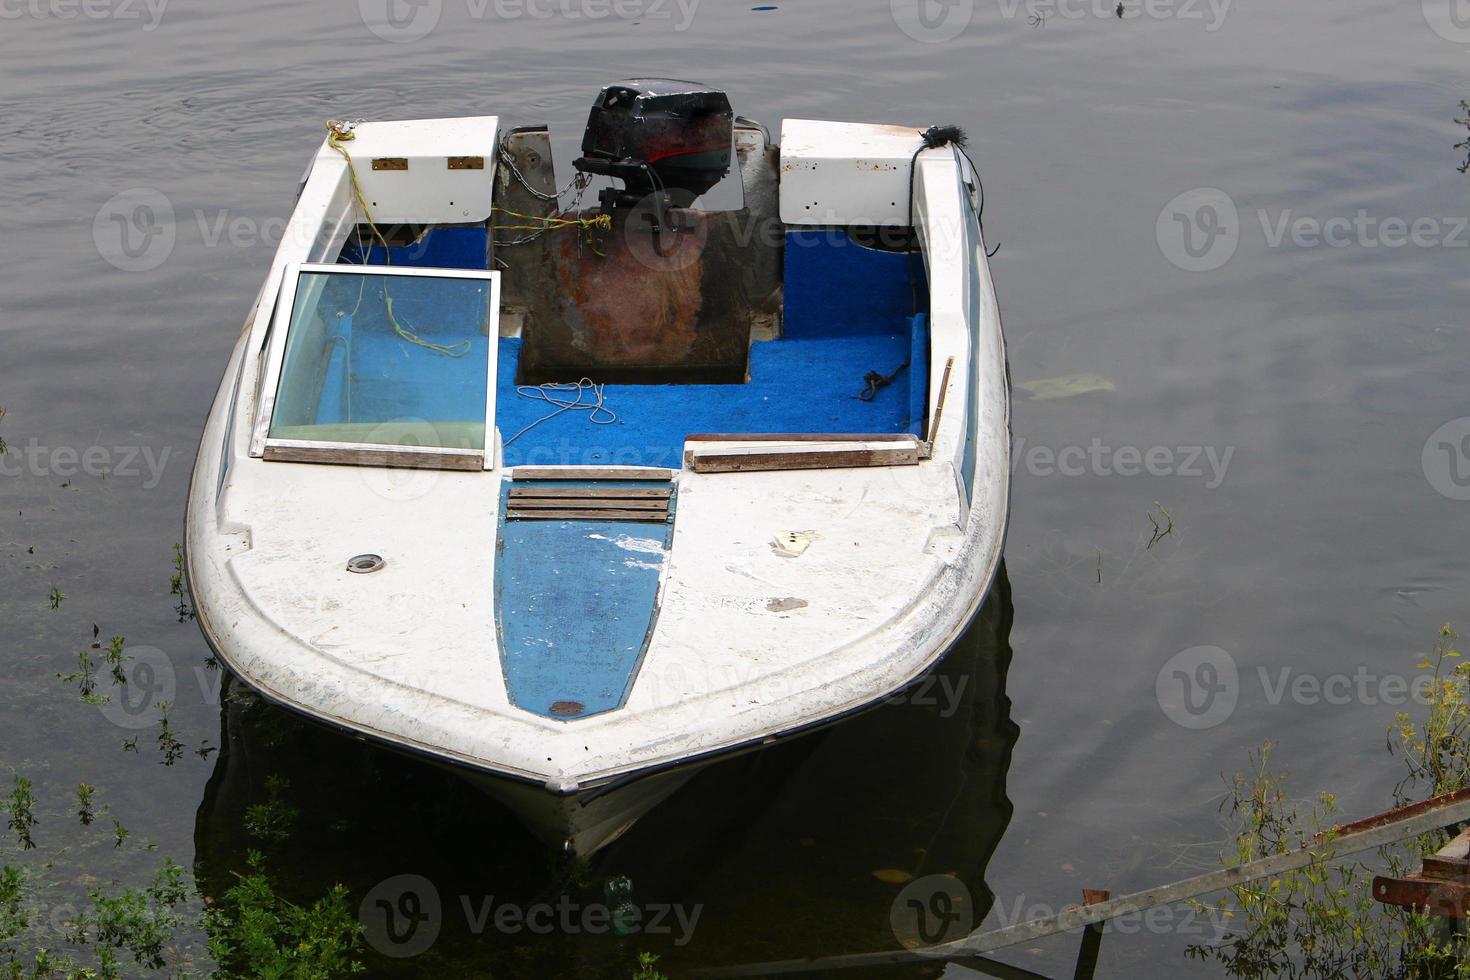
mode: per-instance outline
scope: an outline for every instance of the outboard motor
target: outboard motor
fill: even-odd
[[[619,179],[625,187],[604,189],[599,200],[605,211],[634,206],[653,196],[655,230],[663,224],[663,211],[669,207],[687,207],[727,175],[731,166],[734,126],[733,110],[725,93],[697,83],[667,79],[633,79],[604,87],[592,108],[582,146],[583,156],[573,162],[578,171]]]

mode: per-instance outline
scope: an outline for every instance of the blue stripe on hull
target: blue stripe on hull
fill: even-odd
[[[626,703],[656,619],[659,588],[672,536],[672,524],[610,521],[501,520],[496,558],[495,593],[497,630],[504,675],[510,700],[519,708],[544,717],[568,721],[618,709]]]

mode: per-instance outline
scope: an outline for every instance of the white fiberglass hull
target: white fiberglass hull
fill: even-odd
[[[829,724],[890,697],[930,670],[977,614],[1001,562],[1009,495],[1009,398],[1004,345],[968,168],[958,153],[941,147],[914,156],[914,213],[927,294],[924,315],[909,320],[915,339],[913,434],[833,434],[814,419],[807,435],[763,436],[749,425],[732,434],[691,438],[665,466],[512,462],[505,445],[518,432],[498,416],[517,395],[502,336],[499,368],[491,329],[489,398],[480,393],[489,447],[411,461],[271,435],[285,343],[285,284],[330,279],[349,232],[359,222],[346,164],[332,151],[319,154],[261,297],[239,340],[205,428],[189,498],[186,565],[202,629],[222,662],[266,698],[319,721],[461,769],[513,808],[541,838],[587,853],[608,843],[709,760]],[[900,128],[800,124],[786,134],[782,151],[815,167],[883,152],[906,168],[916,136]],[[909,183],[898,163],[875,169],[842,167],[855,183],[834,198],[827,225],[862,224],[851,208],[866,193],[886,207]],[[908,298],[907,257],[854,245],[840,227],[824,253],[832,262],[899,271],[887,288]],[[630,386],[615,393],[625,413],[609,431],[636,445],[653,395]],[[537,497],[576,509],[597,498],[598,523],[578,509],[538,522]],[[492,120],[434,129],[445,141],[496,129]],[[812,233],[788,207],[783,186],[781,212],[790,241]],[[487,281],[492,328],[500,283],[486,271],[455,282]],[[401,330],[388,353],[443,367],[420,348],[405,353]],[[392,159],[397,123],[369,133]],[[385,559],[378,571],[360,575],[352,560],[369,553]],[[852,411],[852,389],[838,386],[831,415]],[[794,332],[766,342],[765,354],[796,349]],[[322,320],[366,323],[359,303]],[[407,279],[393,286],[405,311],[412,298]],[[302,285],[292,295],[300,302],[326,302]],[[406,144],[432,156],[419,129]],[[871,173],[890,183],[867,189]]]

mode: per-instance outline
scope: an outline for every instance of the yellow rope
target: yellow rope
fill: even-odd
[[[521,213],[497,207],[491,211],[536,224],[493,226],[493,231],[519,231],[542,232],[572,228],[581,228],[585,232],[587,244],[599,255],[603,254],[597,247],[596,231],[608,232],[612,229],[612,216],[606,213],[590,218],[566,218],[558,216],[546,217]]]
[[[386,239],[374,221],[358,177],[353,159],[344,144],[356,138],[351,123],[327,119],[325,124],[328,131],[328,145],[342,156],[346,162],[350,180],[356,200],[373,235],[382,244],[384,251],[384,265],[391,265],[391,250]],[[452,345],[441,345],[424,339],[400,323],[395,314],[387,279],[384,277],[383,286],[387,318],[397,334],[404,340],[440,354],[451,357],[462,357],[470,352],[472,345],[468,340]]]

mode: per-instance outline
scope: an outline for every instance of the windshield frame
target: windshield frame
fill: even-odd
[[[262,450],[250,454],[268,461],[331,463],[387,467],[412,467],[483,471],[494,470],[500,441],[495,425],[501,273],[495,270],[472,270],[378,265],[293,263],[285,268],[265,344],[262,383],[253,426],[253,444]],[[484,449],[471,449],[288,439],[269,435],[276,409],[290,329],[303,274],[359,275],[478,280],[489,283],[487,327],[489,336],[484,419]]]

